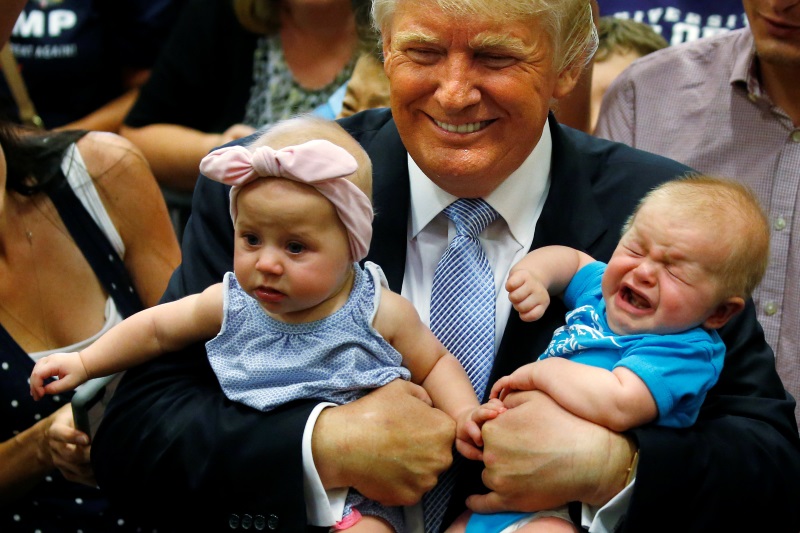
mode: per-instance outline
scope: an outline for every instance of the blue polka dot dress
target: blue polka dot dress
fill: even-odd
[[[355,400],[370,390],[386,384],[398,378],[410,379],[410,372],[401,365],[402,357],[371,325],[379,300],[382,273],[376,265],[367,262],[366,270],[354,263],[355,279],[349,299],[343,307],[330,316],[310,323],[290,324],[278,321],[267,315],[255,300],[243,291],[232,273],[226,273],[224,280],[224,318],[220,333],[206,344],[209,359],[227,398],[266,411],[294,400],[313,399],[341,404]]]

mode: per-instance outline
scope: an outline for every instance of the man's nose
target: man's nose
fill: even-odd
[[[435,98],[444,111],[448,113],[455,113],[479,102],[482,94],[475,83],[480,79],[471,71],[469,58],[456,56],[447,58],[441,71]]]

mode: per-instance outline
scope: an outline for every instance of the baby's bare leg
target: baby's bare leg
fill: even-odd
[[[550,516],[536,519],[514,530],[517,533],[577,533],[578,529],[570,522],[558,517]],[[504,531],[510,531],[509,527]]]

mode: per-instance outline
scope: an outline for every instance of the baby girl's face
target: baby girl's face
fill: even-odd
[[[347,233],[332,204],[312,187],[280,178],[258,179],[240,191],[237,200],[238,215],[235,224],[234,270],[241,287],[273,318],[286,322],[307,322],[323,318],[333,313],[347,301],[352,284],[353,272]]]

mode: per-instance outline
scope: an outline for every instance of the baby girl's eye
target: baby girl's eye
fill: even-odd
[[[304,251],[306,247],[302,244],[298,242],[291,242],[287,244],[286,248],[289,253],[294,254],[298,254]]]

